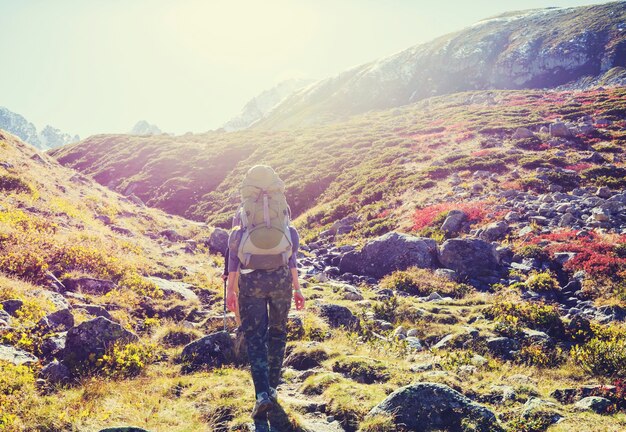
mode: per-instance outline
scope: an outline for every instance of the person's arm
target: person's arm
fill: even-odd
[[[305,298],[301,291],[299,281],[296,257],[299,246],[299,236],[295,228],[291,228],[291,234],[293,245],[292,254],[289,261],[289,265],[292,277],[293,294],[295,305],[297,310],[300,310],[304,308]]]

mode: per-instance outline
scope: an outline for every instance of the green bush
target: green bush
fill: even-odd
[[[607,377],[623,377],[626,373],[626,340],[622,339],[615,339],[605,340],[598,338],[594,338],[585,344],[572,347],[570,354],[573,361],[585,371],[593,375]]]
[[[532,329],[543,331],[554,336],[560,337],[564,331],[564,326],[557,307],[539,302],[529,302],[523,301],[515,302],[514,301],[497,301],[486,309],[484,313],[486,317],[495,321],[514,322]]]
[[[528,288],[529,289],[536,292],[547,292],[556,291],[560,289],[559,284],[554,275],[548,271],[543,272],[538,272],[531,274],[528,278],[525,283]]]
[[[368,357],[354,356],[347,356],[339,359],[334,362],[332,369],[335,372],[342,373],[357,382],[368,384],[371,384],[377,382],[386,382],[389,378],[389,374],[386,367],[379,361]]]
[[[424,296],[437,292],[444,296],[451,296],[457,298],[462,298],[471,291],[471,287],[468,285],[454,282],[444,277],[438,276],[429,270],[415,267],[412,267],[405,270],[398,270],[386,276],[381,280],[380,285],[383,288],[406,292],[413,295]]]

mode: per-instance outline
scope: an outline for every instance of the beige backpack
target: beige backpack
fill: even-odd
[[[285,197],[285,185],[272,168],[265,165],[256,165],[248,171],[242,183],[240,190],[242,202],[238,212],[242,233],[238,251],[238,256],[244,268],[255,269],[273,269],[287,264],[292,252],[292,242],[290,227],[290,210]]]

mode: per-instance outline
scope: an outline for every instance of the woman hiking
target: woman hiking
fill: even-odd
[[[292,297],[297,310],[303,309],[305,300],[299,285],[296,258],[299,242],[298,232],[290,224],[290,211],[284,195],[284,184],[270,166],[256,165],[248,171],[241,185],[242,203],[233,220],[233,228],[229,237],[228,272],[226,302],[229,309],[240,316],[240,328],[246,341],[256,399],[252,414],[257,430],[268,430],[266,413],[278,403],[277,388],[279,384],[287,337],[286,325]]]

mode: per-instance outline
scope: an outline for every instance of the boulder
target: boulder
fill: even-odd
[[[557,410],[558,408],[556,404],[541,399],[536,397],[530,397],[521,409],[520,416],[523,420],[533,422],[552,424],[556,423],[563,417]]]
[[[63,332],[59,333],[46,335],[45,339],[41,343],[39,346],[39,349],[44,359],[51,359],[56,357],[60,355],[64,350],[67,337],[67,332]]]
[[[68,330],[74,326],[74,317],[67,307],[66,309],[62,309],[47,315],[39,320],[38,327],[46,332],[62,332]]]
[[[22,307],[23,303],[23,301],[19,299],[9,299],[0,303],[1,307],[1,310],[3,310],[8,314],[12,316],[15,316],[16,312]]]
[[[327,321],[331,328],[345,327],[347,329],[355,329],[359,327],[359,320],[347,307],[334,304],[324,304],[320,306],[320,316]]]
[[[520,348],[519,344],[516,340],[506,337],[494,337],[486,340],[486,344],[489,351],[494,355],[505,359],[512,358],[512,353]]]
[[[445,385],[432,383],[416,383],[397,389],[388,396],[368,413],[367,417],[378,415],[389,415],[393,416],[395,424],[403,424],[404,430],[424,432],[434,430],[465,430],[461,427],[472,423],[478,426],[475,430],[503,431],[493,412],[469,399],[465,396]]]
[[[9,362],[15,365],[28,365],[36,363],[39,360],[35,356],[25,351],[16,348],[12,346],[4,345],[0,345],[0,360]]]
[[[224,256],[228,247],[228,242],[229,234],[226,230],[219,228],[215,228],[208,239],[207,244],[210,251],[214,252],[218,252]]]
[[[518,127],[512,136],[513,139],[522,139],[535,138],[535,134],[530,130],[528,128],[522,127]]]
[[[55,360],[42,368],[39,374],[39,377],[45,380],[50,384],[58,384],[69,381],[71,374],[69,369],[64,365],[56,360]]]
[[[190,301],[199,302],[199,299],[195,292],[188,288],[193,285],[183,282],[171,281],[154,276],[150,276],[146,278],[146,279],[154,284],[163,291],[165,296],[175,296],[181,299]]]
[[[86,294],[99,295],[104,295],[116,288],[115,283],[109,280],[105,280],[86,277],[79,278],[65,278],[62,282],[66,290],[73,292],[79,291]]]
[[[574,409],[582,411],[592,411],[596,413],[601,414],[606,413],[608,409],[612,404],[610,400],[602,397],[594,396],[589,396],[580,400],[574,404]]]
[[[234,363],[235,359],[233,341],[229,333],[221,330],[220,332],[212,333],[185,346],[179,359],[184,363],[183,371],[187,373],[203,367],[220,367],[223,365]]]
[[[428,238],[421,238],[395,232],[390,232],[367,243],[361,251],[350,251],[342,257],[339,265],[341,273],[348,273],[372,276],[378,278],[382,277],[396,270],[403,270],[412,266],[423,268],[431,268],[436,265],[437,253],[436,241]]]
[[[83,309],[89,314],[95,317],[99,317],[100,316],[108,319],[114,321],[113,317],[110,314],[104,307],[96,305],[86,304],[75,304],[73,309]]]
[[[503,221],[499,221],[488,224],[481,233],[479,237],[484,240],[489,242],[501,239],[507,232],[509,228],[507,222]]]
[[[450,239],[445,241],[441,246],[439,250],[439,260],[444,267],[454,270],[461,276],[475,277],[489,275],[500,269],[495,251],[494,246],[489,243],[479,239],[465,239]]]
[[[125,329],[120,325],[103,317],[98,317],[82,323],[68,331],[63,353],[64,363],[71,369],[79,366],[93,355],[99,357],[103,355],[109,346],[115,343],[121,343],[134,342],[138,340],[137,335]]]
[[[441,226],[441,230],[448,234],[452,234],[460,232],[463,224],[467,219],[467,215],[463,211],[459,210],[450,210],[446,218]]]
[[[565,138],[572,137],[573,135],[571,131],[564,123],[560,122],[556,122],[549,125],[549,132],[552,137],[560,137]]]
[[[159,234],[167,239],[172,242],[176,242],[184,240],[184,237],[174,230],[172,229],[168,229],[161,231]]]

